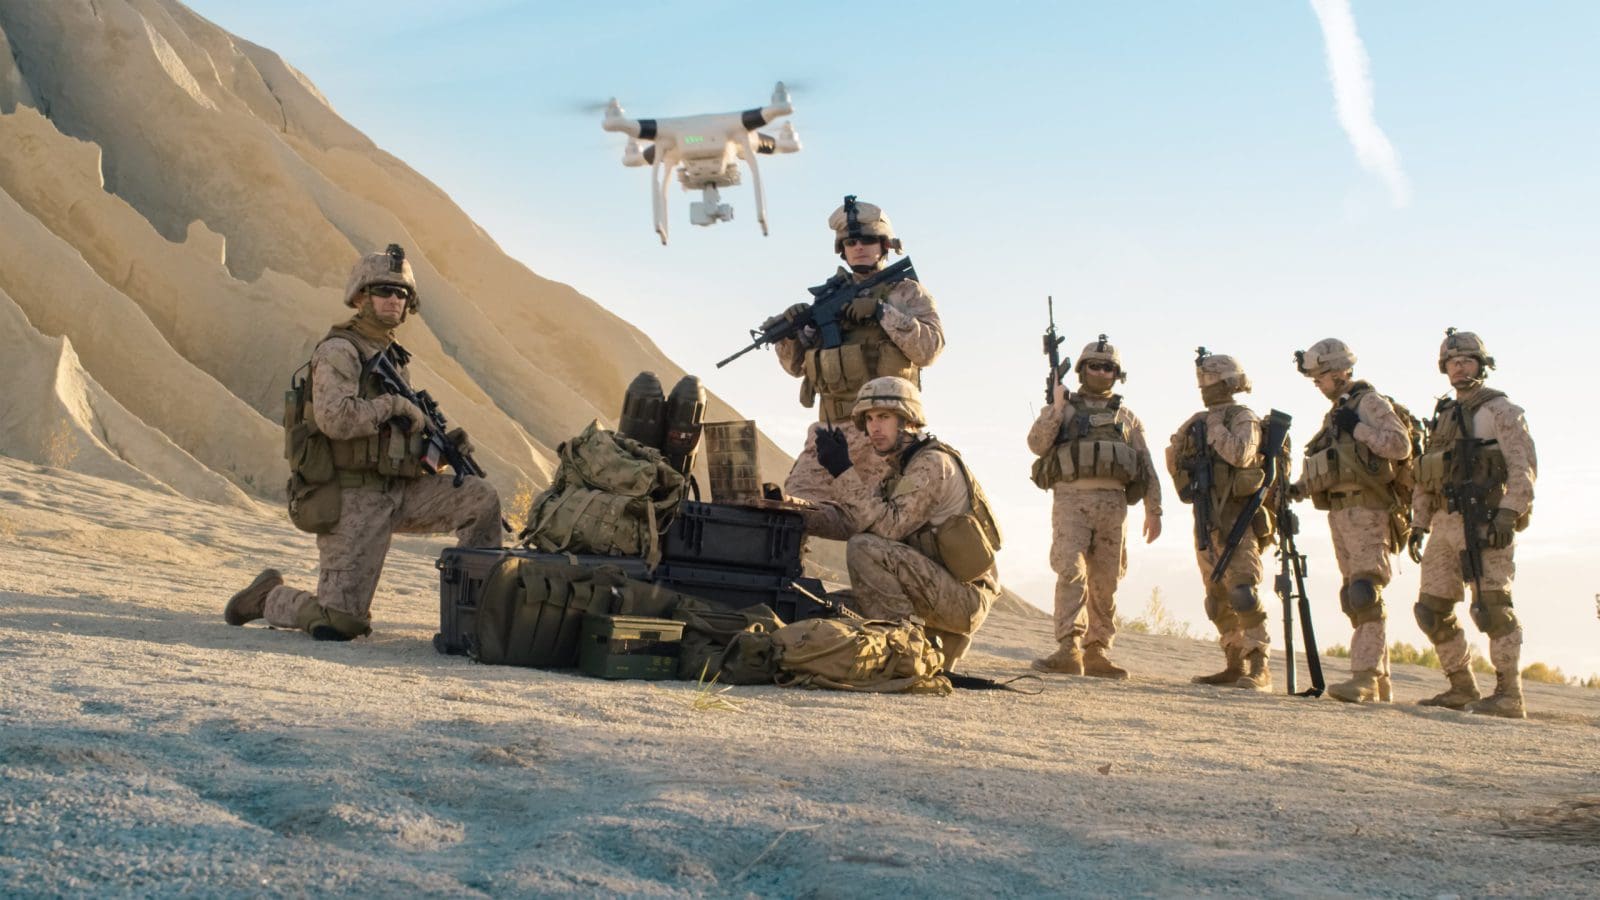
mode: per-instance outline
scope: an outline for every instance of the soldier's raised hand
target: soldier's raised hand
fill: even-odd
[[[1336,431],[1353,434],[1354,429],[1360,420],[1357,410],[1351,407],[1345,406],[1335,411],[1332,418]]]
[[[850,458],[848,442],[842,431],[837,428],[827,428],[818,431],[815,443],[818,462],[836,479],[852,467],[853,463]]]

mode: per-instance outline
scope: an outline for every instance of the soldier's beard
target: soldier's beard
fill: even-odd
[[[388,322],[375,311],[370,303],[362,305],[355,318],[355,330],[365,336],[378,340],[391,340],[393,331],[399,322]]]

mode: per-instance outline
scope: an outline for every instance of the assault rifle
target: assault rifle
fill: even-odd
[[[1058,335],[1053,316],[1053,296],[1047,296],[1048,321],[1049,326],[1042,337],[1043,352],[1047,357],[1050,367],[1046,378],[1045,395],[1045,403],[1047,407],[1054,403],[1056,386],[1061,383],[1063,375],[1059,349],[1065,338]]]
[[[1477,470],[1479,449],[1478,442],[1471,432],[1462,404],[1458,400],[1452,408],[1458,430],[1453,456],[1450,482],[1443,490],[1448,510],[1458,513],[1462,516],[1464,549],[1460,552],[1460,567],[1463,578],[1472,582],[1474,592],[1474,603],[1481,602],[1483,571],[1483,537],[1479,529],[1486,527],[1493,514],[1487,507],[1485,491],[1473,476]]]
[[[807,327],[814,327],[820,336],[819,347],[836,349],[843,341],[841,320],[846,306],[862,292],[883,284],[890,284],[905,280],[918,281],[910,258],[906,257],[859,282],[848,271],[839,273],[823,284],[808,289],[814,300],[807,311],[793,319],[781,318],[769,327],[749,331],[753,342],[716,364],[717,369],[723,367],[752,350],[797,336]]]
[[[398,371],[386,350],[376,354],[366,364],[366,371],[377,376],[387,391],[404,397],[420,409],[428,421],[424,429],[423,468],[431,474],[438,474],[442,465],[448,464],[454,473],[453,485],[459,488],[468,475],[484,477],[485,472],[469,453],[463,453],[448,436],[446,421],[437,404],[426,390],[413,391]]]
[[[1281,479],[1275,502],[1277,534],[1277,557],[1280,562],[1280,569],[1274,580],[1274,588],[1283,606],[1286,684],[1287,694],[1318,698],[1326,688],[1311,616],[1311,608],[1304,584],[1307,571],[1307,559],[1297,548],[1298,519],[1292,508],[1287,484],[1289,471],[1289,448],[1286,440],[1279,453],[1278,469]],[[1294,654],[1294,619],[1297,604],[1312,688],[1297,693]]]
[[[1270,412],[1264,427],[1264,436],[1260,445],[1264,456],[1264,476],[1261,484],[1248,498],[1231,528],[1210,577],[1212,582],[1219,583],[1232,556],[1251,529],[1253,519],[1264,503],[1268,492],[1278,485],[1280,470],[1280,454],[1275,450],[1285,444],[1291,420],[1291,415],[1274,409]]]
[[[1193,508],[1195,546],[1198,551],[1210,550],[1210,535],[1213,527],[1212,518],[1211,496],[1213,487],[1212,468],[1207,447],[1207,434],[1205,418],[1201,416],[1196,418],[1188,428],[1188,444],[1194,451],[1186,467],[1189,475],[1187,486],[1180,495],[1180,499],[1190,503]]]

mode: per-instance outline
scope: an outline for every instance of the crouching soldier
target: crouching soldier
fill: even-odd
[[[1057,574],[1055,594],[1055,652],[1032,663],[1040,671],[1125,679],[1129,673],[1108,658],[1116,630],[1115,590],[1126,569],[1125,526],[1129,505],[1144,501],[1143,534],[1152,543],[1161,531],[1161,492],[1140,421],[1111,390],[1115,381],[1127,379],[1117,349],[1102,336],[1082,350],[1076,367],[1081,389],[1069,393],[1065,385],[1056,384],[1054,402],[1042,411],[1027,436],[1029,449],[1039,458],[1034,465],[1034,484],[1053,492],[1051,567]]]
[[[1435,646],[1450,689],[1420,703],[1512,718],[1526,717],[1519,666],[1523,631],[1512,605],[1515,534],[1528,525],[1536,474],[1535,448],[1521,407],[1483,383],[1495,362],[1478,335],[1449,329],[1439,352],[1438,366],[1456,392],[1454,397],[1440,400],[1425,451],[1417,465],[1409,552],[1421,562],[1421,589],[1415,612],[1418,624]],[[1465,583],[1472,584],[1471,620],[1489,639],[1489,656],[1497,674],[1494,695],[1481,699],[1470,665],[1470,649],[1453,608],[1463,599]]]
[[[867,618],[893,620],[921,617],[930,636],[940,641],[946,671],[951,671],[965,652],[1000,591],[993,558],[1002,540],[983,492],[956,451],[923,432],[926,424],[918,387],[901,377],[880,377],[864,384],[851,411],[854,426],[865,435],[886,472],[869,481],[853,464],[847,438],[837,429],[821,431],[817,438],[817,460],[832,480],[829,498],[845,510],[856,533],[848,539],[846,560],[852,590],[845,603]]]
[[[346,641],[370,633],[370,607],[393,533],[455,532],[459,546],[496,547],[501,543],[502,526],[498,493],[485,479],[468,476],[456,488],[453,475],[427,474],[423,466],[425,415],[410,399],[390,392],[369,364],[384,353],[404,380],[409,353],[394,340],[394,331],[419,305],[412,268],[397,244],[385,252],[370,254],[356,263],[345,292],[345,303],[356,310],[354,317],[333,327],[313,351],[305,381],[286,413],[291,471],[289,516],[297,527],[317,534],[320,574],[316,594],[288,586],[276,570],[268,569],[226,603],[224,620],[235,627],[263,617],[272,627],[303,630],[318,640]],[[471,453],[464,430],[456,429],[448,437],[464,453]]]
[[[1259,509],[1218,582],[1210,577],[1224,550],[1227,537],[1246,505],[1246,501],[1266,480],[1260,448],[1262,431],[1260,419],[1251,409],[1234,401],[1234,395],[1252,389],[1246,373],[1231,356],[1207,354],[1202,347],[1196,362],[1198,382],[1206,409],[1192,415],[1172,437],[1165,456],[1181,500],[1194,506],[1196,554],[1205,591],[1205,612],[1217,629],[1227,663],[1222,671],[1193,678],[1193,683],[1236,686],[1261,691],[1271,690],[1267,656],[1270,638],[1265,626],[1267,614],[1258,595],[1263,573],[1260,551],[1272,538],[1271,523],[1265,508]]]

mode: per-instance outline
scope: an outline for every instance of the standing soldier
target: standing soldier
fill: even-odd
[[[1167,465],[1181,500],[1194,506],[1197,557],[1205,591],[1205,612],[1218,630],[1227,665],[1220,673],[1193,677],[1193,683],[1236,686],[1261,691],[1271,690],[1267,658],[1270,637],[1265,627],[1267,616],[1257,589],[1264,573],[1259,553],[1272,537],[1272,524],[1265,506],[1258,510],[1218,583],[1210,576],[1225,548],[1226,538],[1249,498],[1265,482],[1264,461],[1259,451],[1262,437],[1261,420],[1252,410],[1234,401],[1234,394],[1251,391],[1250,380],[1231,356],[1211,355],[1201,348],[1196,360],[1197,379],[1206,409],[1191,416],[1173,436],[1166,452]]]
[[[1056,384],[1054,402],[1043,409],[1027,435],[1029,449],[1039,457],[1034,466],[1034,484],[1053,491],[1051,566],[1058,576],[1055,593],[1055,636],[1060,648],[1032,664],[1040,671],[1125,679],[1129,672],[1108,659],[1115,634],[1115,591],[1126,567],[1125,528],[1128,505],[1145,502],[1143,533],[1147,542],[1153,542],[1161,532],[1161,492],[1140,421],[1111,390],[1114,382],[1127,380],[1118,351],[1103,335],[1082,350],[1075,369],[1081,390],[1069,393],[1064,384]]]
[[[838,428],[846,437],[853,462],[872,478],[880,477],[885,467],[853,422],[852,413],[860,387],[876,377],[900,377],[920,387],[920,370],[934,361],[944,348],[944,334],[932,295],[917,280],[905,279],[875,286],[853,300],[844,313],[842,346],[831,348],[818,347],[818,336],[812,328],[774,345],[779,362],[790,375],[802,378],[800,401],[805,407],[819,406],[819,422],[810,427],[805,445],[784,484],[787,495],[813,501],[826,500],[832,480],[816,460],[817,433],[828,428]],[[904,252],[889,219],[879,207],[848,195],[827,221],[835,235],[834,250],[850,268],[838,271],[862,282],[884,267],[890,251]],[[784,318],[793,319],[811,306],[800,302],[762,325],[765,330]],[[850,535],[829,529],[822,537],[845,539]]]
[[[1526,527],[1531,510],[1536,469],[1535,449],[1522,409],[1483,383],[1494,362],[1478,335],[1450,328],[1439,351],[1438,366],[1455,390],[1455,397],[1440,400],[1425,451],[1417,465],[1409,552],[1421,562],[1421,591],[1415,611],[1418,624],[1433,643],[1451,688],[1420,703],[1512,718],[1525,718],[1519,662],[1523,633],[1511,603],[1515,533]],[[1474,588],[1469,612],[1476,627],[1489,636],[1489,658],[1496,671],[1496,688],[1490,697],[1481,699],[1470,665],[1471,651],[1453,610],[1463,598],[1465,582]]]
[[[1310,497],[1316,509],[1329,511],[1329,523],[1342,580],[1340,605],[1354,628],[1350,653],[1351,679],[1329,686],[1329,695],[1346,702],[1391,701],[1391,688],[1383,589],[1391,579],[1390,557],[1404,546],[1410,497],[1399,493],[1409,489],[1409,479],[1400,479],[1412,453],[1411,432],[1390,401],[1365,381],[1352,380],[1356,355],[1343,341],[1329,337],[1295,354],[1296,365],[1332,403],[1321,427],[1306,446],[1303,474],[1290,490],[1294,500]]]
[[[426,416],[410,399],[390,392],[368,363],[384,353],[404,379],[410,354],[394,340],[393,330],[420,307],[412,270],[400,245],[390,244],[386,252],[369,254],[356,263],[345,291],[345,304],[357,311],[351,319],[333,327],[313,351],[304,388],[288,413],[291,476],[290,515],[297,527],[317,534],[319,577],[316,594],[285,585],[278,570],[268,569],[226,603],[224,621],[237,626],[263,617],[272,627],[303,630],[318,640],[347,641],[370,633],[370,608],[393,533],[431,533],[453,529],[461,546],[498,547],[501,539],[500,501],[494,488],[482,478],[469,476],[456,488],[450,475],[424,474],[421,464]],[[448,437],[466,454],[471,451],[464,431],[455,428]]]
[[[843,507],[858,533],[848,538],[846,557],[851,589],[847,604],[867,618],[897,620],[917,616],[925,622],[927,634],[940,640],[946,672],[962,657],[1000,591],[993,558],[1002,540],[983,491],[955,450],[922,432],[926,425],[920,394],[915,385],[899,377],[882,377],[864,384],[852,409],[852,422],[881,462],[881,476],[871,476],[855,465],[846,438],[838,428],[823,430],[816,438],[818,464],[830,482],[827,498]]]

